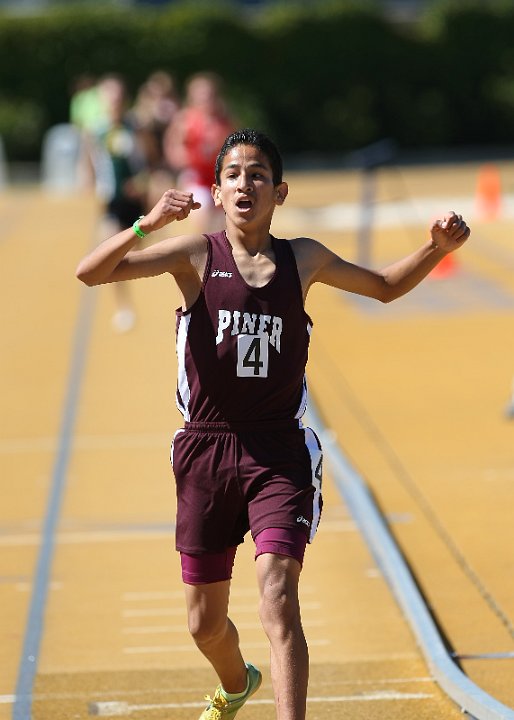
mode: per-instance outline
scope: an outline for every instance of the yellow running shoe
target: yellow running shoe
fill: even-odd
[[[262,676],[259,670],[249,663],[246,664],[248,675],[248,688],[242,697],[233,701],[228,701],[221,692],[221,684],[217,686],[213,699],[206,695],[206,699],[209,704],[202,713],[199,720],[232,720],[251,695],[257,691],[261,684],[262,680]]]

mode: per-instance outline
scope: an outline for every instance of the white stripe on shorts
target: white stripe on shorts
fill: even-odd
[[[309,542],[312,542],[316,533],[319,524],[321,512],[322,478],[322,467],[323,455],[320,441],[312,429],[308,427],[304,427],[306,446],[310,456],[311,461],[312,483],[314,487],[313,510],[312,525],[311,523]]]
[[[178,435],[179,435],[184,432],[185,432],[184,428],[180,428],[175,431],[171,444],[170,449],[170,462],[173,469],[174,459],[174,451],[175,441]]]

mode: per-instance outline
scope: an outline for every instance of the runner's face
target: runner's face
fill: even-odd
[[[243,225],[250,222],[267,221],[271,218],[276,205],[282,203],[287,193],[285,182],[274,187],[271,165],[265,154],[255,147],[250,145],[238,145],[231,149],[224,158],[220,175],[221,185],[213,187],[213,196],[216,204],[222,206],[228,218],[238,225]]]

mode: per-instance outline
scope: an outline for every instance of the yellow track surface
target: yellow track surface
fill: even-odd
[[[0,199],[1,308],[0,525],[0,720],[11,717],[41,549],[48,549],[50,577],[41,605],[43,622],[35,666],[33,713],[35,720],[84,719],[99,714],[138,718],[197,718],[204,694],[213,692],[216,679],[187,634],[178,559],[173,548],[174,490],[167,449],[180,420],[175,408],[174,308],[178,302],[171,280],[162,278],[131,284],[138,325],[124,336],[112,331],[113,288],[85,289],[73,277],[77,262],[93,241],[98,211],[90,197],[51,197],[36,189],[6,192]],[[514,423],[503,416],[514,372],[514,250],[510,220],[503,218],[488,223],[475,219],[472,239],[459,255],[449,277],[429,280],[407,297],[385,307],[352,298],[329,288],[314,288],[307,308],[315,321],[309,370],[310,389],[326,422],[357,469],[371,486],[449,642],[472,680],[507,705],[513,706],[514,596],[512,508],[514,504]],[[325,480],[325,509],[318,537],[308,552],[302,582],[303,618],[311,654],[309,719],[459,718],[460,711],[434,684],[407,625],[327,473]],[[381,171],[377,187],[377,205],[399,201],[398,222],[373,228],[372,263],[380,267],[424,241],[430,216],[408,221],[402,213],[420,198],[449,197],[473,197],[478,167]],[[351,260],[357,256],[355,228],[332,226],[318,208],[344,202],[358,203],[362,179],[353,173],[290,176],[291,195],[273,230],[279,235],[312,234]],[[231,609],[248,659],[263,667],[263,688],[241,714],[249,720],[273,717],[266,639],[259,625],[251,540],[237,554]],[[62,481],[53,545],[48,547],[48,515],[52,490]],[[513,166],[500,167],[505,188],[512,184]]]

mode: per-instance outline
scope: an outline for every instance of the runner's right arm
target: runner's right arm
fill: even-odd
[[[101,243],[82,259],[77,268],[76,277],[89,286],[98,285],[118,281],[158,275],[167,272],[174,274],[193,272],[193,260],[196,255],[200,255],[205,243],[203,236],[180,236],[164,240],[141,250],[133,249],[139,239],[132,227],[128,228]],[[151,211],[138,222],[143,233],[148,234],[161,228],[175,220],[185,220],[191,211],[199,208],[200,204],[194,201],[192,194],[175,190],[167,190]]]

